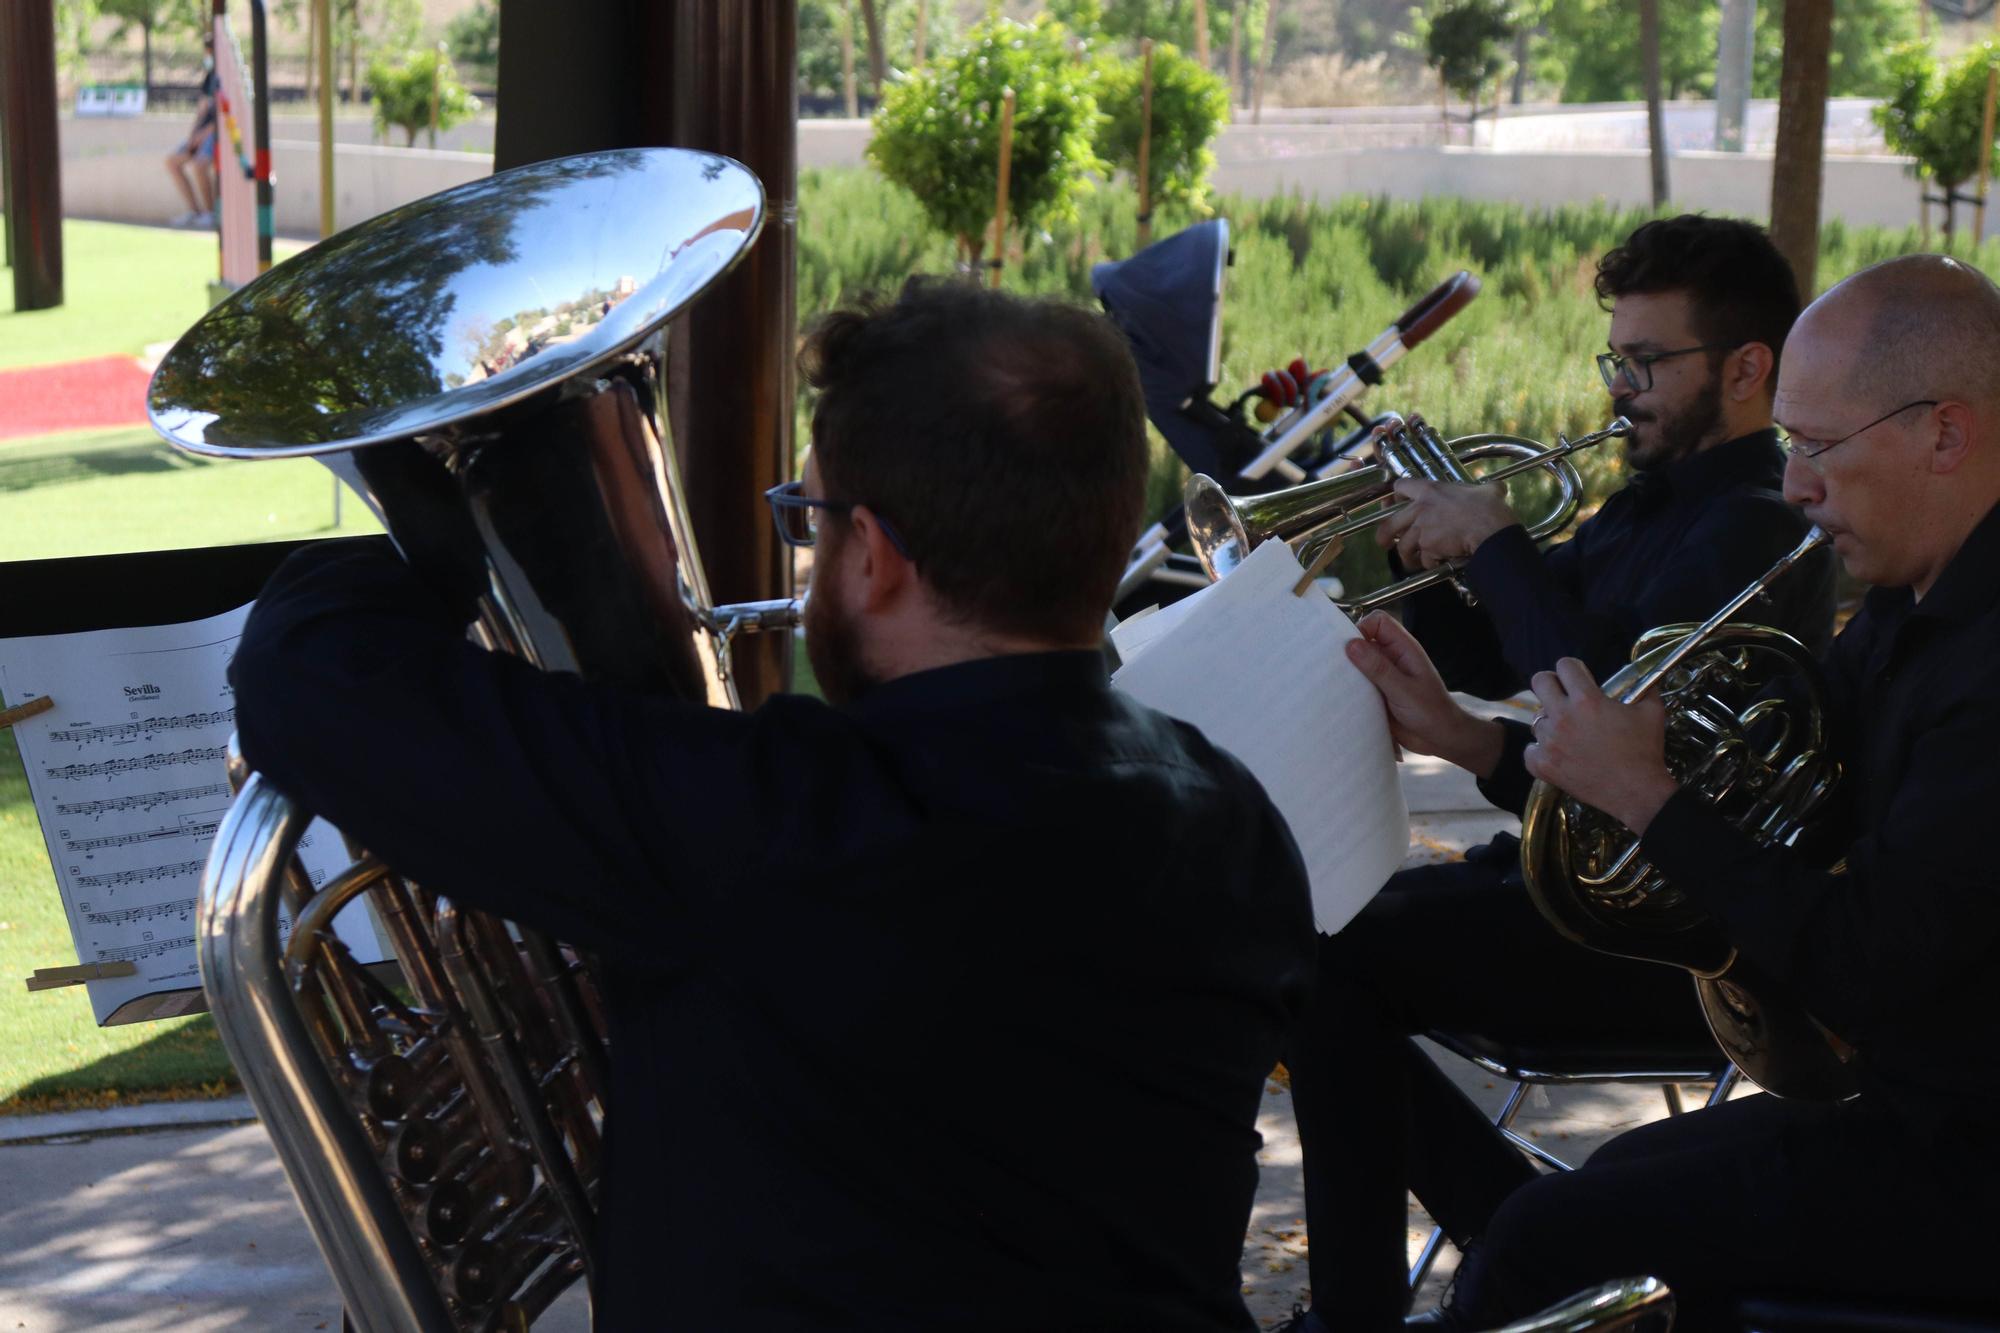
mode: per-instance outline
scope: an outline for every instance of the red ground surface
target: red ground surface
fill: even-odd
[[[0,371],[0,440],[90,428],[145,423],[145,397],[150,375],[130,356],[111,356],[47,366]]]

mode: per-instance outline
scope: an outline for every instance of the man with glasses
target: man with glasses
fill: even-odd
[[[1304,869],[1282,820],[1248,771],[1189,728],[1111,691],[1100,649],[1102,625],[1140,517],[1148,458],[1140,383],[1122,338],[1101,315],[953,283],[917,283],[892,305],[834,313],[807,338],[801,370],[817,394],[806,478],[769,497],[786,540],[815,548],[805,642],[826,702],[792,694],[741,715],[585,685],[467,645],[469,602],[442,599],[384,552],[316,549],[288,561],[256,605],[234,664],[240,740],[254,767],[433,888],[595,950],[618,1026],[598,1327],[787,1330],[1252,1329],[1237,1274],[1257,1173],[1262,1088],[1310,984],[1313,932]],[[470,865],[429,863],[423,787],[474,784],[496,835]],[[424,763],[385,773],[374,755],[422,754]],[[574,869],[550,883],[527,872],[552,861]]]
[[[1828,533],[1848,573],[1874,588],[1822,659],[1829,737],[1842,771],[1835,804],[1801,846],[1759,846],[1667,771],[1658,696],[1623,705],[1606,697],[1583,662],[1568,657],[1532,681],[1543,712],[1531,726],[1481,721],[1451,701],[1414,641],[1385,620],[1369,624],[1353,659],[1382,689],[1402,744],[1470,767],[1489,789],[1519,797],[1535,777],[1610,815],[1641,836],[1640,851],[1719,926],[1744,959],[1799,1001],[1844,1051],[1860,1095],[1838,1104],[1753,1096],[1642,1127],[1604,1145],[1580,1171],[1532,1179],[1498,1205],[1461,1270],[1450,1315],[1457,1327],[1489,1327],[1542,1305],[1545,1295],[1625,1273],[1656,1273],[1676,1290],[1685,1327],[1737,1327],[1730,1310],[1747,1296],[1820,1297],[1827,1327],[1869,1301],[1888,1306],[1868,1327],[1915,1326],[1924,1313],[2000,1314],[1982,1265],[1938,1262],[1937,1240],[2000,1211],[2000,1070],[1990,1029],[2000,1002],[2000,914],[1987,826],[2000,794],[2000,456],[2000,289],[1965,264],[1937,255],[1890,260],[1840,283],[1803,314],[1787,351],[1774,411],[1791,439],[1785,493]]]
[[[1539,551],[1496,487],[1404,481],[1396,487],[1410,507],[1377,530],[1401,564],[1420,568],[1458,560],[1475,606],[1444,586],[1407,600],[1404,619],[1451,687],[1493,699],[1513,694],[1562,657],[1580,658],[1601,679],[1626,663],[1636,636],[1657,624],[1702,620],[1799,542],[1807,524],[1780,494],[1785,463],[1770,416],[1776,370],[1800,302],[1789,265],[1756,225],[1689,214],[1645,224],[1599,262],[1595,288],[1610,310],[1609,347],[1596,361],[1614,410],[1634,423],[1625,445],[1630,480],[1563,544]],[[1401,871],[1339,935],[1322,938],[1317,994],[1287,1055],[1303,1148],[1314,1314],[1298,1317],[1305,1330],[1399,1327],[1408,1304],[1407,1194],[1413,1191],[1454,1241],[1467,1245],[1501,1200],[1535,1171],[1411,1038],[1436,1028],[1522,1047],[1686,1051],[1713,1048],[1687,977],[1666,967],[1603,956],[1559,937],[1530,902],[1520,876],[1517,839],[1503,833],[1458,861]],[[1816,652],[1831,634],[1833,559],[1824,551],[1777,588],[1755,618],[1791,632]]]

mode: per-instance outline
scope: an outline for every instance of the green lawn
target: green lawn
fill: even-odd
[[[15,312],[11,271],[0,279],[0,370],[118,354],[138,355],[150,344],[173,340],[206,310],[206,284],[217,276],[217,245],[212,233],[68,220],[63,226],[65,304],[52,310]],[[298,244],[280,242],[275,251],[279,259],[300,249]]]

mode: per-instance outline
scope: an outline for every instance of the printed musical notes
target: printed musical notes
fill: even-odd
[[[210,729],[219,724],[233,723],[235,710],[230,708],[174,716],[150,717],[143,720],[98,726],[58,728],[49,732],[48,739],[57,743],[70,742],[83,745],[101,741],[149,740],[160,732],[190,729]]]
[[[150,811],[164,805],[189,800],[228,800],[232,792],[226,781],[188,787],[75,802],[57,802],[53,807],[55,813],[65,815],[99,816],[109,813],[136,811]]]
[[[205,862],[198,859],[189,861],[96,874],[76,876],[72,881],[77,887],[114,889],[118,887],[144,884],[163,879],[198,876]]]
[[[199,983],[195,942],[202,871],[234,793],[228,777],[228,746],[237,711],[225,673],[249,607],[202,621],[0,641],[0,703],[45,695],[55,698],[55,707],[14,727],[80,962],[131,962],[134,974],[88,981],[94,1011],[100,1024],[166,1016],[195,1002],[185,994]],[[315,886],[346,864],[344,841],[329,832],[302,838],[300,855]],[[364,963],[386,956],[362,904],[337,916],[335,927]]]
[[[180,921],[191,920],[197,901],[190,897],[174,901],[157,903],[142,907],[124,908],[101,912],[86,912],[85,920],[92,924],[110,926],[145,922],[172,917]],[[78,904],[87,908],[88,904]]]
[[[156,753],[46,769],[46,776],[53,781],[71,781],[136,772],[147,772],[177,765],[211,765],[225,760],[227,749],[223,746],[190,748],[174,753]]]

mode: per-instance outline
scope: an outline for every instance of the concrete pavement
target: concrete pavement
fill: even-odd
[[[129,1110],[0,1120],[0,1160],[0,1333],[38,1333],[340,1329],[339,1301],[268,1142],[240,1099]],[[1253,1314],[1268,1327],[1306,1293],[1306,1241],[1298,1143],[1286,1089],[1271,1083],[1260,1115],[1262,1176],[1244,1252],[1243,1279]],[[1605,1138],[1665,1113],[1661,1096],[1651,1088],[1601,1087],[1532,1094],[1516,1125],[1562,1155],[1578,1161]],[[1410,864],[1442,859],[1510,824],[1486,806],[1465,776],[1434,761],[1413,759],[1403,764],[1402,777],[1414,820]],[[580,1291],[573,1291],[536,1329],[570,1333],[588,1327]],[[1502,1096],[1482,1072],[1440,1054],[1474,1098],[1491,1109]],[[1413,1253],[1429,1223],[1413,1206],[1410,1227]],[[1438,1270],[1447,1275],[1455,1259],[1448,1248]],[[198,1116],[225,1123],[189,1125]]]

